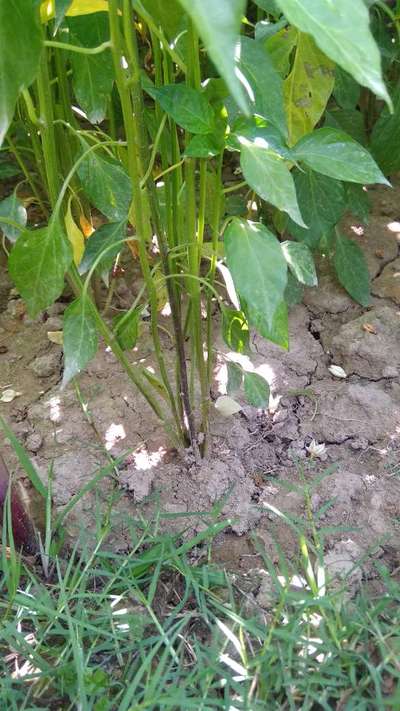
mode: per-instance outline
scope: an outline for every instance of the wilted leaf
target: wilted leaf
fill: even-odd
[[[78,266],[80,263],[84,252],[85,242],[83,234],[76,224],[72,215],[71,206],[72,196],[69,198],[67,210],[65,217],[65,226],[67,235],[72,247],[74,263]]]
[[[22,393],[18,392],[13,389],[7,389],[2,392],[2,393],[0,397],[0,402],[8,403],[12,402],[15,398],[19,397]]]
[[[242,408],[240,404],[230,397],[225,395],[218,397],[215,403],[215,407],[224,417],[229,417],[241,411]]]

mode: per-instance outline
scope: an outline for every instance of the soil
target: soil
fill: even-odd
[[[280,511],[291,521],[305,523],[311,510],[316,515],[316,525],[324,533],[328,559],[335,570],[343,557],[345,569],[355,556],[379,557],[393,570],[400,564],[400,318],[399,305],[400,181],[391,191],[380,186],[369,190],[373,205],[369,225],[361,225],[349,215],[344,221],[342,230],[361,244],[366,253],[372,281],[372,302],[366,310],[352,301],[321,261],[319,289],[306,289],[303,303],[292,308],[290,315],[290,350],[285,352],[254,334],[250,359],[256,370],[267,378],[271,387],[270,409],[265,413],[243,404],[241,412],[227,419],[212,407],[208,456],[198,468],[187,455],[173,449],[155,416],[140,395],[133,390],[118,362],[104,345],[79,379],[79,398],[73,385],[61,390],[62,348],[49,340],[48,333],[62,329],[62,314],[67,304],[61,300],[32,322],[2,267],[0,271],[0,393],[9,387],[20,393],[11,403],[0,402],[0,414],[5,417],[27,449],[43,480],[53,464],[53,494],[56,508],[61,511],[98,468],[129,451],[115,470],[79,502],[67,518],[67,531],[72,540],[79,529],[91,539],[100,513],[113,494],[118,498],[112,512],[114,523],[109,545],[122,549],[128,545],[129,520],[159,517],[161,527],[187,529],[187,536],[201,530],[215,515],[229,517],[232,523],[214,547],[214,560],[235,571],[246,571],[260,564],[260,550],[277,559],[276,542],[288,556],[298,555],[298,540]],[[139,348],[130,354],[131,360],[152,367],[153,357],[148,325],[143,321]],[[213,400],[225,392],[226,368],[222,355],[216,365]],[[174,354],[168,333],[169,319],[164,316],[165,330],[161,330],[164,350],[170,372],[174,374]],[[12,448],[3,440],[0,445],[10,469],[18,469]],[[130,298],[130,285],[121,279],[117,291],[121,304]],[[338,365],[347,373],[345,378],[334,377],[328,367]],[[326,447],[317,456],[310,453],[312,440]],[[373,565],[363,565],[362,576],[373,576]],[[306,505],[305,486],[311,494]],[[227,349],[219,342],[221,353]]]

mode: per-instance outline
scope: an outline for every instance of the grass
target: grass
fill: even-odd
[[[196,538],[161,533],[158,518],[149,524],[141,520],[127,521],[131,541],[125,552],[114,553],[106,547],[113,516],[99,519],[95,545],[87,545],[83,536],[72,550],[58,550],[52,543],[55,533],[47,520],[46,539],[37,558],[27,558],[16,552],[10,532],[10,505],[5,503],[0,586],[0,708],[12,711],[66,710],[89,711],[186,711],[286,709],[353,711],[400,708],[400,586],[383,566],[377,566],[382,591],[376,599],[363,590],[355,600],[346,600],[346,585],[330,585],[322,556],[323,541],[311,519],[304,528],[279,514],[298,533],[299,559],[290,562],[278,549],[279,563],[275,566],[261,549],[262,567],[253,577],[230,575],[212,564],[212,541],[230,522],[218,522],[218,507],[205,521],[205,528]],[[255,595],[262,579],[267,594],[262,607]]]

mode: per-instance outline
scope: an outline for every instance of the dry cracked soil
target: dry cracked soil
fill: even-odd
[[[61,391],[62,348],[49,340],[48,333],[61,330],[66,301],[59,301],[33,322],[27,317],[23,304],[9,282],[5,266],[0,271],[0,394],[10,388],[20,393],[12,402],[0,402],[0,412],[9,422],[45,481],[52,463],[55,508],[62,510],[99,467],[129,451],[116,469],[76,505],[66,521],[70,539],[82,528],[90,538],[97,516],[113,494],[117,499],[113,512],[114,525],[110,545],[122,550],[127,546],[129,518],[161,516],[159,525],[197,532],[210,520],[207,513],[221,501],[222,515],[231,518],[231,527],[215,542],[214,559],[234,571],[245,571],[257,565],[259,546],[275,559],[277,542],[289,556],[297,554],[298,541],[280,512],[301,524],[312,511],[318,527],[329,532],[325,539],[327,558],[333,570],[341,562],[344,569],[365,556],[382,559],[392,571],[400,566],[400,181],[390,190],[378,186],[369,190],[373,206],[369,225],[361,225],[349,214],[342,228],[365,249],[372,282],[372,304],[366,309],[354,303],[336,281],[323,261],[319,265],[319,289],[307,289],[302,303],[292,308],[290,315],[290,348],[287,353],[254,334],[250,359],[255,369],[269,380],[272,395],[269,411],[261,412],[242,403],[242,411],[227,420],[213,407],[208,455],[199,468],[186,456],[173,449],[147,403],[132,389],[120,365],[104,345],[79,379],[79,393],[74,384]],[[151,367],[153,358],[148,326],[143,322],[141,342],[130,358]],[[218,357],[212,398],[226,391],[226,360]],[[175,357],[166,330],[161,331],[166,358],[173,374]],[[18,469],[12,449],[3,438],[0,446],[10,469]],[[121,280],[116,291],[121,305],[131,297],[129,284]],[[311,441],[326,445],[318,457],[310,456]],[[347,373],[345,378],[334,377],[328,367],[338,365]],[[366,562],[360,575],[373,577],[373,566]]]

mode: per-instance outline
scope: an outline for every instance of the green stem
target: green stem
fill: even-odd
[[[47,53],[43,50],[37,80],[39,103],[42,127],[41,132],[41,136],[49,198],[53,208],[56,203],[60,185],[60,180],[58,170],[58,163],[54,127],[53,99],[50,82]]]
[[[162,29],[155,24],[150,14],[139,0],[133,0],[133,4],[134,8],[138,14],[145,22],[156,37],[157,36],[166,52],[169,54],[173,62],[185,73],[187,72],[187,67],[179,54],[175,51],[166,38]]]
[[[122,60],[125,54],[120,28],[117,0],[109,0],[109,23],[116,82],[120,98],[127,143],[129,173],[132,180],[136,228],[139,239],[139,256],[143,277],[145,282],[150,304],[152,337],[156,355],[164,385],[168,393],[171,409],[180,437],[182,431],[179,416],[164,360],[158,329],[157,294],[152,278],[147,255],[147,247],[151,243],[152,233],[147,192],[145,187],[140,187],[143,176],[142,155],[144,148],[141,144],[141,140],[144,134],[141,95],[140,70],[133,42],[136,38],[131,14],[130,3],[124,0],[123,9],[123,17],[131,75],[131,81],[132,101],[122,64]]]
[[[209,283],[213,288],[215,281],[216,270],[218,258],[218,252],[219,230],[221,218],[221,196],[220,194],[222,183],[223,150],[218,159],[215,181],[216,184],[214,193],[217,204],[215,209],[212,227],[212,257],[209,275]],[[208,386],[211,387],[213,367],[213,344],[212,321],[212,296],[210,291],[207,298],[207,374]]]
[[[77,53],[88,55],[94,55],[98,54],[111,47],[111,42],[107,41],[97,46],[92,48],[88,48],[81,46],[50,40],[45,40],[43,44],[47,47],[70,51]]]
[[[14,156],[24,175],[31,188],[34,195],[45,217],[48,218],[49,214],[47,209],[44,204],[36,187],[35,183],[31,174],[20,154],[18,150],[11,139],[8,135],[7,141],[10,151]]]

